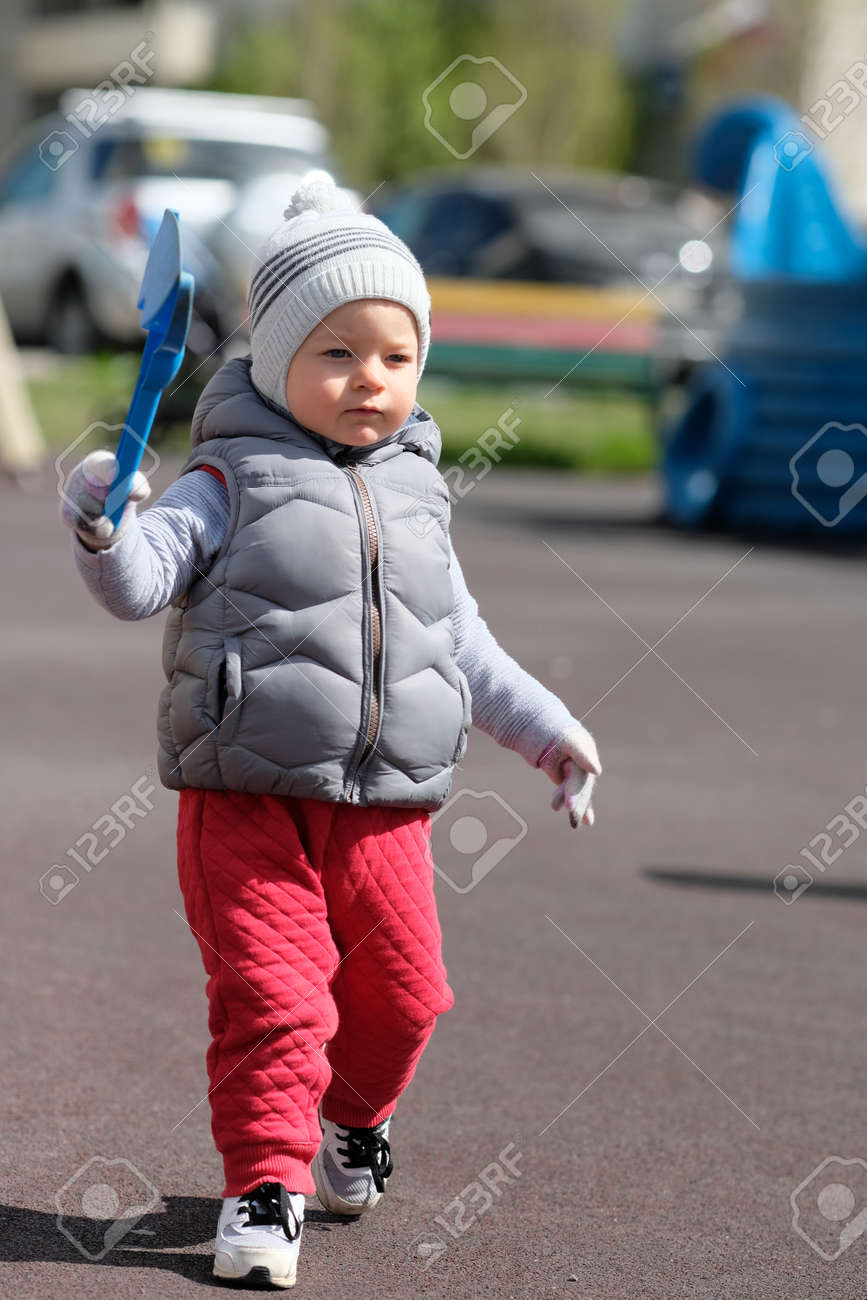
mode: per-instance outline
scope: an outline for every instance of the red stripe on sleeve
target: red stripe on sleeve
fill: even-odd
[[[203,470],[210,473],[218,479],[225,485],[226,481],[224,476],[221,471],[211,466],[205,465],[196,467],[197,470]]]

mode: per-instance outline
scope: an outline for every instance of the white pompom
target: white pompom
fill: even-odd
[[[306,211],[324,213],[349,209],[353,207],[345,193],[337,187],[332,177],[326,171],[317,169],[309,171],[302,179],[283,215],[288,220]]]

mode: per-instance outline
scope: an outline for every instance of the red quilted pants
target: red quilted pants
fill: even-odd
[[[420,809],[340,804],[301,798],[185,788],[180,792],[177,840],[179,879],[187,916],[206,967],[211,1041],[207,1057],[213,1138],[225,1164],[224,1196],[238,1196],[265,1181],[281,1181],[291,1192],[314,1192],[309,1166],[321,1142],[317,1108],[333,1123],[370,1127],[390,1115],[411,1078],[438,1016],[454,1005],[441,954],[441,933],[434,902],[430,812]]]

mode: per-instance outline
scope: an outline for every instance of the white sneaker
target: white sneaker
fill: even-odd
[[[357,1216],[376,1206],[384,1194],[386,1180],[393,1171],[388,1135],[391,1116],[372,1128],[338,1125],[320,1117],[323,1134],[321,1146],[311,1165],[311,1170],[319,1200],[326,1209],[336,1214]]]
[[[243,1281],[254,1285],[287,1288],[295,1285],[305,1203],[304,1193],[290,1193],[280,1182],[266,1182],[240,1196],[224,1198],[217,1229],[213,1276],[227,1280]]]

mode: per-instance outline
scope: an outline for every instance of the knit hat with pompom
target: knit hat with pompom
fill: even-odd
[[[418,375],[422,374],[429,346],[431,306],[422,268],[408,247],[377,218],[360,210],[325,171],[311,171],[304,177],[284,212],[285,221],[257,250],[247,299],[252,358],[251,379],[258,392],[286,414],[285,384],[290,361],[306,337],[328,314],[346,302],[372,297],[396,301],[414,312],[419,334]]]

